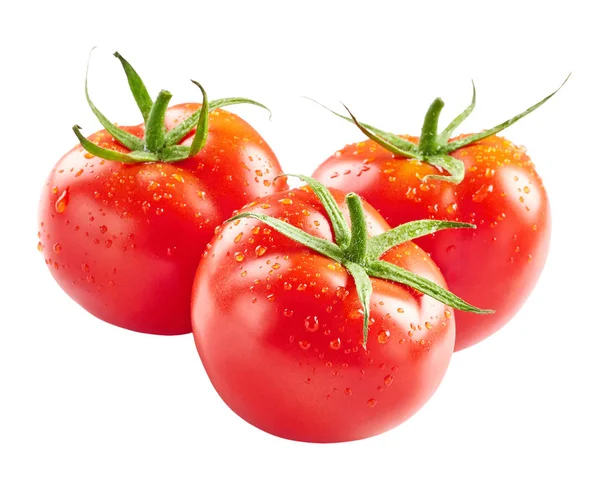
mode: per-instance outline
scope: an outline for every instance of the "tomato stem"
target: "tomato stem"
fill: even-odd
[[[164,122],[167,108],[172,97],[171,93],[165,90],[161,90],[149,113],[145,133],[145,146],[147,151],[158,153],[163,149],[165,142],[165,127]]]
[[[424,120],[418,148],[419,152],[425,157],[430,155],[434,155],[439,151],[440,145],[438,139],[438,124],[441,111],[444,106],[444,102],[440,98],[436,98],[429,107]]]
[[[367,226],[364,211],[360,197],[354,193],[349,193],[345,199],[349,210],[351,222],[351,233],[350,242],[345,252],[345,258],[349,261],[361,265],[365,263],[367,253],[368,241]]]

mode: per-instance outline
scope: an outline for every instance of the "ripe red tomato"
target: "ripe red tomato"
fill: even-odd
[[[239,117],[221,109],[216,109],[208,116],[208,133],[205,145],[196,155],[173,163],[157,162],[125,163],[95,156],[78,145],[61,158],[52,171],[42,191],[39,214],[39,248],[57,282],[77,302],[94,315],[110,323],[136,331],[158,334],[183,334],[191,331],[189,308],[192,283],[199,260],[216,227],[231,215],[234,210],[255,199],[287,188],[284,181],[273,182],[273,178],[281,174],[280,166],[271,149],[251,126]],[[167,110],[164,121],[168,132],[200,108],[198,103],[175,105]],[[101,147],[124,153],[130,151],[103,130],[92,135],[88,140]],[[146,125],[121,128],[142,139]],[[192,129],[175,144],[190,145],[195,135]]]
[[[364,132],[374,139],[348,145],[321,164],[312,176],[328,186],[360,194],[393,226],[412,220],[424,218],[467,222],[477,225],[477,230],[446,230],[414,241],[430,254],[445,276],[450,290],[477,306],[495,309],[495,313],[481,316],[458,311],[455,350],[463,349],[484,339],[505,325],[521,307],[537,282],[548,254],[551,226],[548,197],[541,180],[524,148],[494,134],[530,112],[555,93],[517,117],[477,137],[469,134],[448,141],[449,134],[472,110],[475,102],[442,134],[437,135],[437,118],[443,104],[438,98],[433,118],[431,108],[421,138],[391,135],[357,122]],[[427,138],[432,146],[427,154],[420,143]],[[391,141],[416,157],[403,156]],[[457,149],[447,148],[461,142],[465,144]],[[406,143],[414,143],[411,149]]]
[[[355,281],[345,266],[348,256],[341,254],[338,262],[285,236],[264,221],[253,218],[238,218],[220,228],[204,255],[195,278],[192,299],[192,320],[196,345],[205,368],[216,390],[233,411],[258,428],[283,438],[314,442],[341,442],[373,436],[398,425],[419,409],[437,388],[449,363],[453,348],[455,327],[452,308],[406,285],[371,277],[373,294],[365,307],[370,309],[368,340],[363,340],[364,311],[359,293],[365,285]],[[307,187],[272,195],[243,209],[241,214],[267,214],[318,238],[333,242],[332,222],[326,214],[323,205]],[[415,243],[405,242],[385,252],[381,259],[443,286],[445,282],[434,262]],[[373,208],[365,204],[367,229],[372,236],[389,231],[389,226]],[[341,193],[331,190],[346,219],[350,215]]]

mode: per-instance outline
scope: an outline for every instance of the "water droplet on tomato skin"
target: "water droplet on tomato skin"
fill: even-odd
[[[264,255],[267,250],[267,248],[261,245],[258,245],[255,250],[255,253],[257,257],[260,257]]]
[[[244,253],[240,252],[236,252],[235,254],[234,252],[234,259],[238,262],[242,262],[245,258],[245,257]]]
[[[344,393],[347,396],[351,396],[352,394],[352,390],[349,388],[345,388]]]
[[[367,405],[370,407],[374,407],[377,403],[377,400],[372,398],[367,401]]]
[[[304,350],[308,350],[309,349],[311,345],[310,342],[309,342],[305,340],[302,340],[298,342],[300,347]]]
[[[62,251],[62,247],[60,243],[55,243],[53,247],[53,251],[56,253],[60,253]]]
[[[388,342],[390,335],[390,331],[388,330],[383,330],[379,332],[377,337],[380,344],[385,344]]]
[[[40,252],[42,252],[44,247],[42,243],[40,242],[38,242],[37,246],[37,250]]]
[[[393,382],[394,381],[394,377],[392,375],[388,375],[384,377],[384,383],[386,386],[390,386]]]
[[[60,214],[64,213],[68,205],[69,199],[69,195],[68,188],[62,192],[58,198],[55,203],[55,208],[56,212]]]
[[[314,332],[318,330],[319,328],[319,324],[318,317],[316,316],[310,316],[306,317],[304,325],[305,325],[305,329],[310,332]]]
[[[339,350],[341,347],[341,340],[340,338],[336,338],[336,339],[331,340],[329,345],[332,350]]]

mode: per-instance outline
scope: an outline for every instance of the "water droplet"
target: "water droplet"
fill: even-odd
[[[378,342],[381,344],[385,344],[388,342],[390,335],[390,331],[388,330],[383,330],[378,333]]]
[[[349,294],[349,292],[345,287],[339,286],[336,289],[336,295],[340,300],[344,301]]]
[[[159,216],[163,214],[164,213],[164,209],[162,208],[157,208],[155,212],[157,216]]]
[[[58,187],[54,186],[52,189],[52,193],[55,195],[58,194]]]
[[[109,239],[108,238],[105,242],[105,246],[106,248],[110,248],[112,245],[113,241]]]
[[[183,177],[181,175],[174,173],[175,174],[171,174],[171,178],[172,178],[177,181],[181,183],[183,183],[185,182]]]
[[[336,338],[336,339],[330,341],[330,348],[334,350],[339,350],[341,347],[341,342],[340,338]]]
[[[530,194],[530,188],[527,186],[526,185],[523,189],[524,193],[528,194],[529,192]]]
[[[81,266],[82,270],[85,272],[89,272],[89,265],[85,263],[84,262]]]
[[[55,210],[60,214],[64,213],[68,205],[69,199],[69,194],[68,189],[67,187],[60,195],[57,200],[55,204]]]
[[[307,287],[307,284],[302,283],[297,285],[297,291],[305,291]]]
[[[319,324],[318,317],[316,316],[310,316],[306,317],[304,325],[305,325],[305,329],[310,332],[314,332],[318,330],[319,328]]]
[[[527,257],[527,262],[531,262],[532,260],[532,256],[530,253]]]
[[[54,252],[59,253],[62,251],[62,247],[61,244],[57,243],[56,242],[53,247]]]
[[[283,314],[287,317],[292,317],[294,312],[293,311],[293,310],[285,308]]]
[[[289,198],[284,198],[279,200],[280,203],[285,205],[289,205],[293,204],[293,201]]]
[[[234,239],[234,243],[239,243],[239,242],[242,238],[243,237],[243,233],[241,231]]]
[[[261,245],[258,245],[255,250],[256,256],[259,257],[263,256],[267,250],[267,248]]]
[[[240,252],[236,252],[235,254],[234,252],[234,259],[238,262],[242,262],[245,258],[245,257],[244,253]]]
[[[292,289],[292,285],[288,282],[284,282],[284,290],[288,291]]]
[[[352,390],[349,388],[345,388],[344,393],[347,396],[351,396],[352,394]]]
[[[384,377],[384,383],[386,386],[390,386],[393,382],[394,378],[392,375],[388,375]]]
[[[452,203],[446,207],[446,211],[448,214],[452,214],[456,213],[458,206],[456,203]]]
[[[75,177],[78,177],[82,175],[84,171],[83,169],[79,169],[77,173],[76,172]]]
[[[309,349],[311,345],[310,342],[309,342],[305,340],[301,340],[300,342],[299,340],[299,345],[303,350],[307,350]]]
[[[107,228],[105,225],[101,225],[99,228],[100,232],[104,234],[105,233],[106,233],[108,229]]]
[[[490,193],[493,191],[493,185],[489,184],[491,185],[483,185],[473,194],[472,199],[474,202],[479,203],[483,201],[488,195]]]
[[[455,250],[456,248],[456,246],[454,245],[450,245],[446,248],[446,252],[449,253]]]
[[[43,251],[43,244],[40,242],[38,242],[37,247],[38,251],[41,252]]]
[[[269,302],[273,302],[275,299],[275,295],[273,294],[269,294],[268,296],[267,294],[267,299]]]
[[[374,407],[377,403],[377,400],[372,398],[367,401],[367,405],[370,407]]]
[[[429,330],[430,330],[434,327],[433,326],[428,320],[426,323],[425,321],[425,327]]]
[[[404,313],[404,309],[402,308],[397,308],[397,312],[400,313]]]
[[[532,230],[535,230],[533,231],[537,230],[537,225],[535,224],[533,225],[532,226]]]
[[[451,318],[452,314],[450,310],[446,309],[444,312],[444,314],[447,319]]]

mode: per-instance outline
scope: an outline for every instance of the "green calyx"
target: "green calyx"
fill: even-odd
[[[333,242],[314,236],[284,221],[260,213],[241,213],[228,220],[229,222],[242,218],[253,218],[259,220],[286,236],[343,265],[353,277],[363,312],[363,347],[366,347],[368,333],[370,300],[372,291],[371,277],[392,281],[409,286],[453,308],[480,314],[490,314],[493,310],[483,310],[471,305],[449,291],[427,279],[393,264],[380,260],[381,256],[390,249],[400,244],[444,229],[455,228],[476,228],[475,225],[460,222],[425,220],[409,222],[374,237],[368,237],[366,218],[360,197],[353,192],[345,196],[350,215],[351,225],[347,224],[337,203],[327,188],[315,179],[301,175],[286,174],[288,176],[297,177],[308,183],[325,208],[333,229],[335,241]]]
[[[512,118],[488,130],[450,142],[453,133],[472,112],[476,104],[476,90],[473,82],[472,95],[472,100],[469,106],[448,125],[442,132],[438,132],[438,122],[444,103],[440,98],[436,98],[430,106],[426,114],[418,144],[413,143],[394,134],[386,132],[357,120],[350,110],[344,105],[350,117],[342,115],[316,102],[337,116],[355,124],[367,137],[380,145],[395,155],[414,159],[431,164],[445,171],[448,175],[427,175],[421,180],[442,180],[454,183],[459,183],[464,179],[465,173],[464,163],[450,155],[454,151],[493,135],[507,128],[542,105],[559,91],[569,78],[570,74],[557,90],[523,112]]]
[[[230,105],[246,103],[258,106],[270,112],[268,108],[260,103],[246,98],[236,97],[220,99],[209,102],[204,88],[197,81],[191,80],[201,91],[203,98],[201,107],[172,130],[166,131],[165,124],[165,116],[172,94],[162,89],[154,102],[151,98],[141,78],[129,63],[117,51],[113,55],[120,61],[126,75],[131,92],[142,115],[145,125],[145,135],[142,139],[118,127],[102,114],[92,101],[88,91],[88,81],[89,63],[86,71],[85,94],[89,106],[102,125],[113,138],[131,151],[126,153],[101,147],[85,138],[80,131],[80,126],[74,126],[73,130],[85,150],[98,157],[130,164],[148,162],[177,162],[196,155],[205,145],[208,134],[208,118],[211,111]],[[190,146],[177,144],[195,127],[195,134]]]

